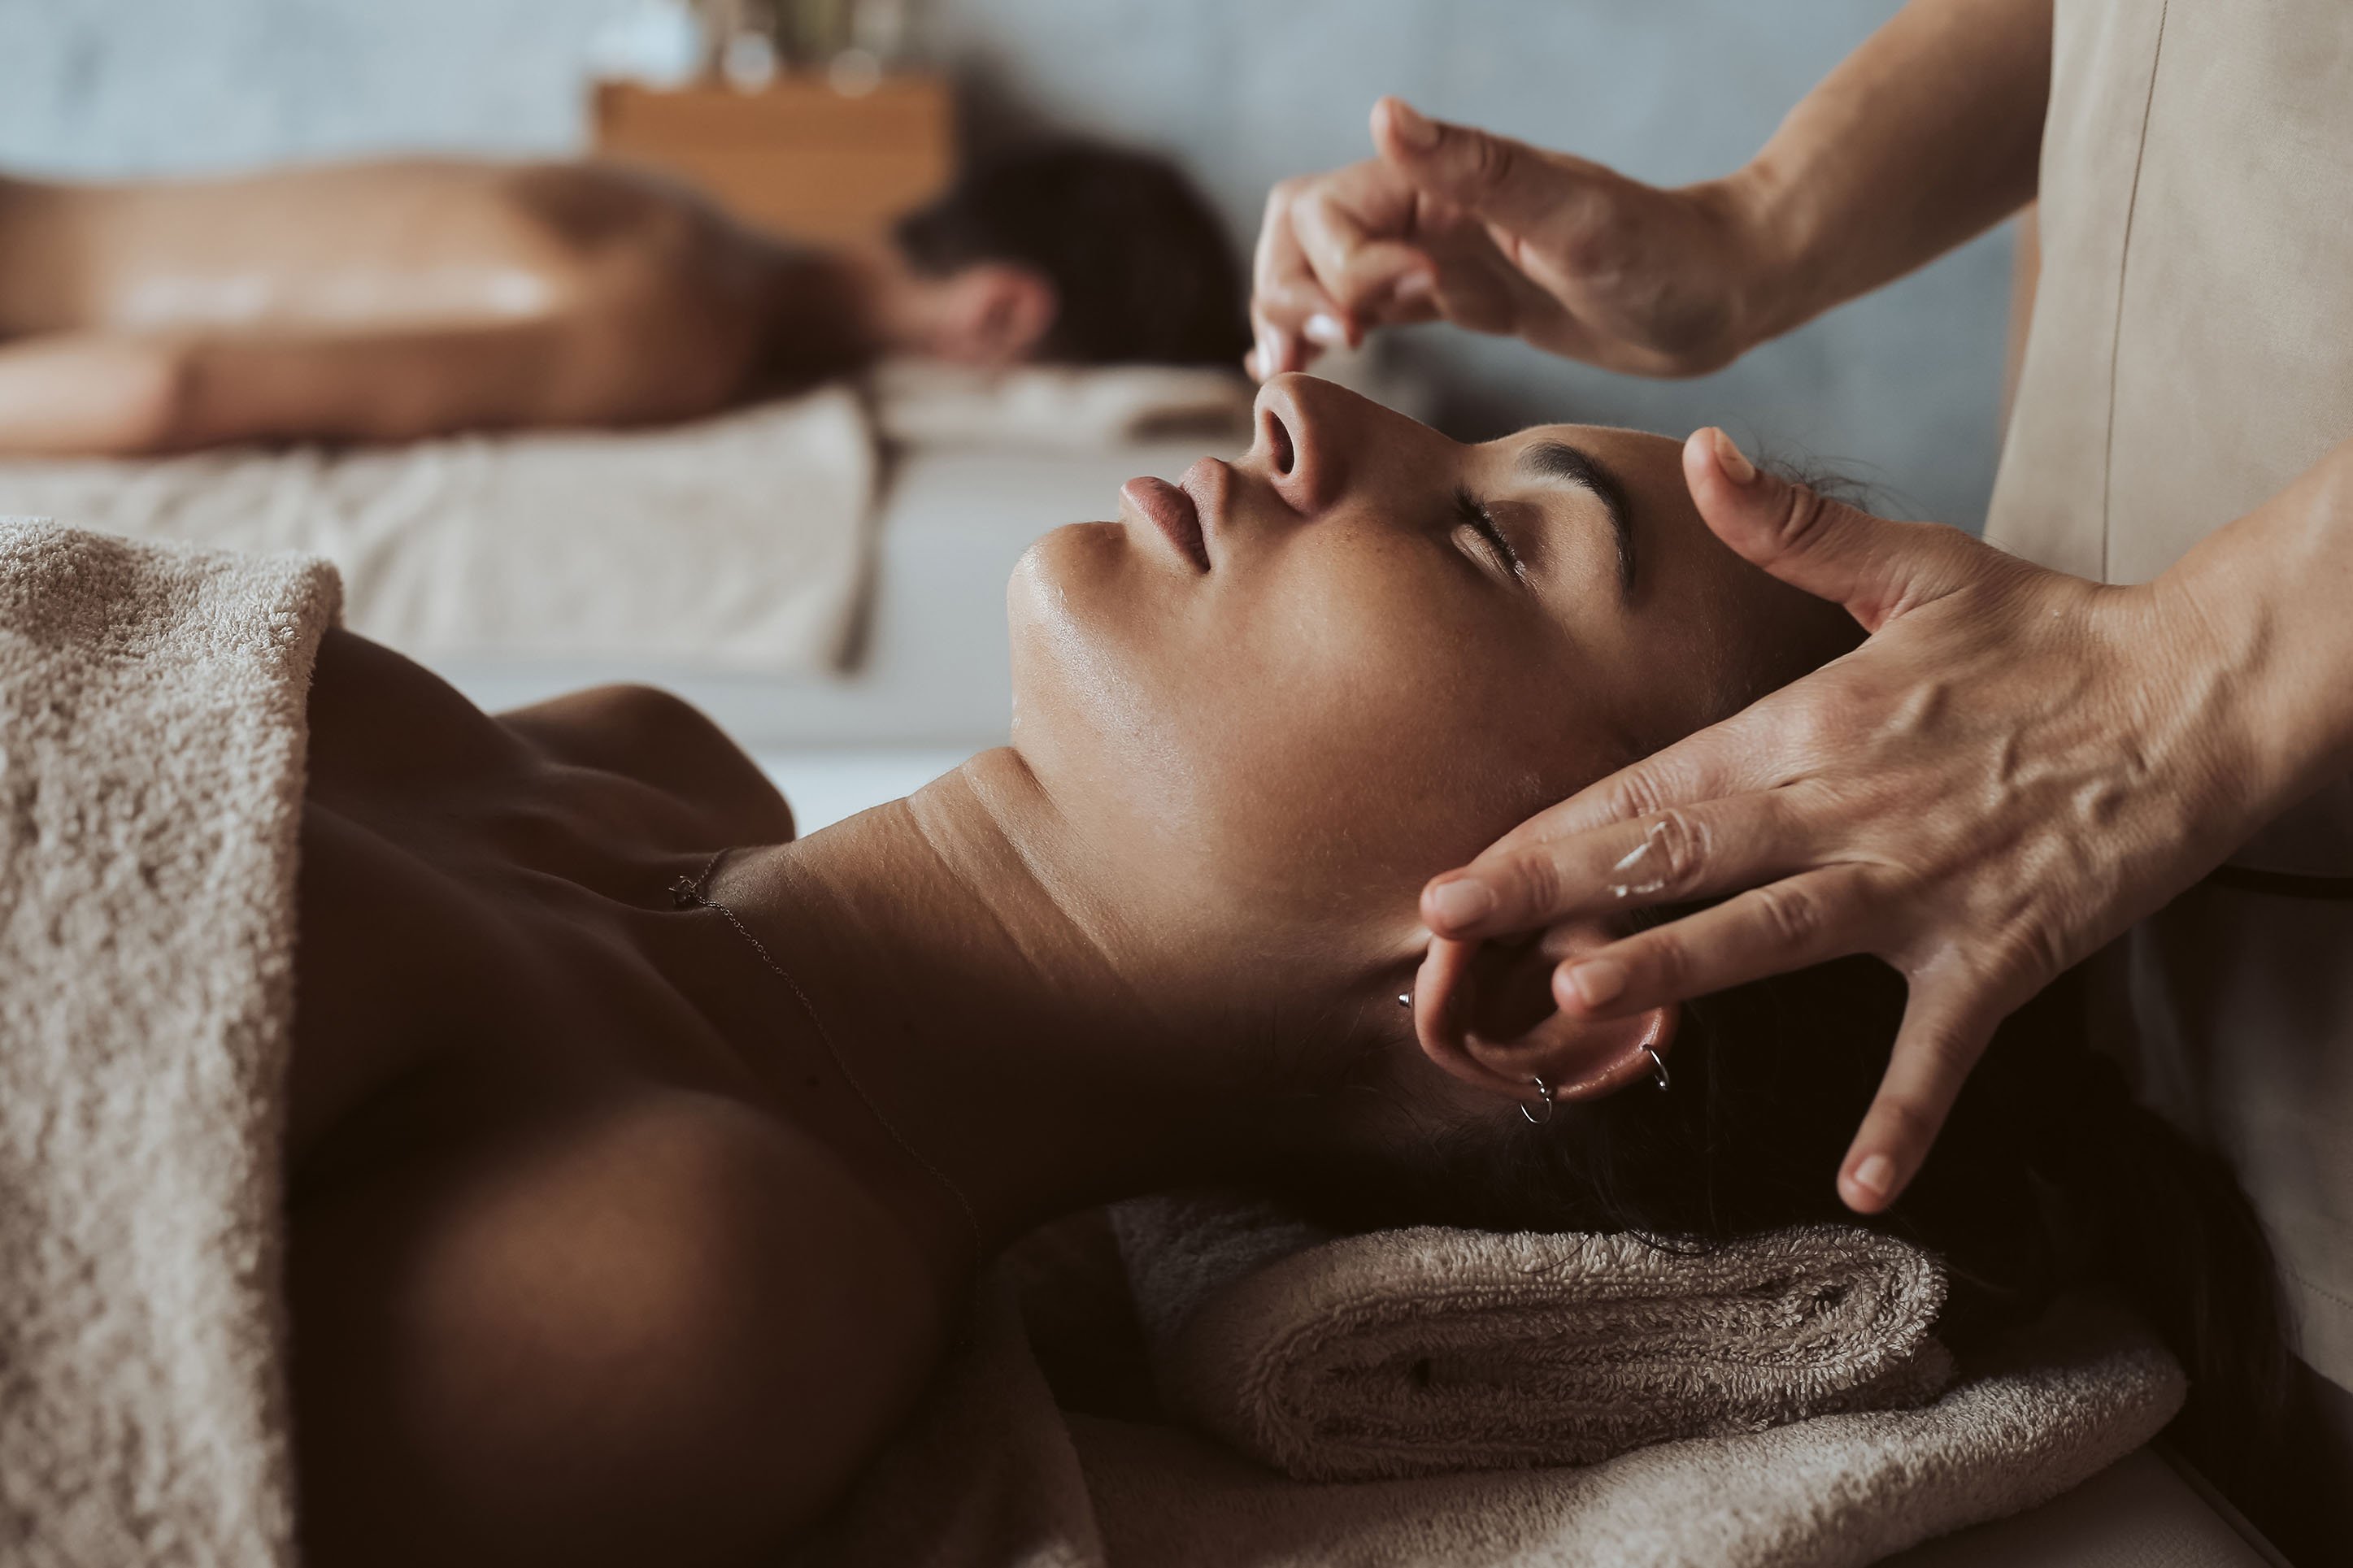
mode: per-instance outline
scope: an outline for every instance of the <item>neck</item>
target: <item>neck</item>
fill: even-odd
[[[766,252],[760,288],[764,370],[766,381],[793,386],[860,371],[882,356],[910,352],[914,331],[892,256],[878,247],[797,248],[778,246]]]
[[[765,1006],[748,1009],[767,1044],[745,1041],[746,1055],[776,1051],[778,1034],[813,1024],[860,1102],[837,1106],[838,1115],[880,1121],[904,1163],[928,1163],[944,1181],[902,1172],[894,1189],[923,1209],[925,1232],[964,1253],[971,1250],[959,1194],[990,1250],[1047,1218],[1085,1205],[1156,1188],[1216,1180],[1232,1168],[1225,1155],[1303,1084],[1240,1029],[1219,1029],[1214,1009],[1154,992],[1153,934],[1124,927],[1035,776],[1009,748],[983,754],[911,797],[825,830],[809,840],[730,855],[706,891],[734,912],[773,953],[807,999],[805,1010],[768,975]]]

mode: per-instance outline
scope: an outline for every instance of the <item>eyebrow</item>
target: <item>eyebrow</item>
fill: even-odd
[[[1565,441],[1556,439],[1538,442],[1525,451],[1516,467],[1528,478],[1571,484],[1586,489],[1601,503],[1612,527],[1616,543],[1621,598],[1632,595],[1636,573],[1636,547],[1631,515],[1625,487],[1617,475],[1591,454]]]

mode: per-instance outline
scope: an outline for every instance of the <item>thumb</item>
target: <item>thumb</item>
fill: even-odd
[[[1373,136],[1382,157],[1420,190],[1440,197],[1507,230],[1525,233],[1557,215],[1570,193],[1564,189],[1564,168],[1529,145],[1473,128],[1428,119],[1398,97],[1385,97],[1377,103],[1373,115]]]
[[[1811,488],[1758,469],[1720,428],[1707,427],[1694,433],[1683,446],[1683,469],[1694,504],[1709,529],[1742,557],[1801,591],[1844,606],[1871,633],[1902,612],[1949,594],[1968,579],[1981,556],[2000,553],[1952,528],[1891,521],[1820,495]]]

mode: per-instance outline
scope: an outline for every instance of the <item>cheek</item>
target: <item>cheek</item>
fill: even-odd
[[[1117,805],[1146,816],[1163,815],[1166,784],[1185,773],[1179,734],[1165,714],[1169,696],[1163,650],[1169,641],[1167,584],[1155,584],[1135,560],[1115,525],[1081,524],[1059,530],[1036,543],[1017,566],[1008,591],[1014,700],[1012,739],[1032,768],[1047,780],[1066,810],[1098,815]]]
[[[1230,709],[1251,721],[1200,738],[1201,755],[1216,757],[1226,783],[1211,819],[1224,842],[1257,850],[1269,875],[1286,876],[1298,897],[1311,900],[1378,888],[1411,887],[1473,848],[1494,803],[1531,796],[1544,763],[1532,739],[1541,727],[1514,721],[1544,683],[1549,650],[1539,637],[1458,584],[1433,589],[1426,564],[1416,574],[1322,577],[1277,597],[1271,613],[1250,620],[1226,695]]]
[[[1511,614],[1474,584],[1437,575],[1445,567],[1426,550],[1392,541],[1349,546],[1335,537],[1324,550],[1286,549],[1242,579],[1202,586],[1125,571],[1118,559],[1058,545],[1016,580],[1017,742],[1098,842],[1171,901],[1225,920],[1242,908],[1294,929],[1329,919],[1334,907],[1393,897],[1406,909],[1423,877],[1472,854],[1542,797],[1572,723],[1558,680],[1559,649],[1535,617]]]

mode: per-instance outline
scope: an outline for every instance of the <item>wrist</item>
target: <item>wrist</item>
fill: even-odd
[[[1725,290],[1735,342],[1729,359],[1791,330],[1828,307],[1810,286],[1821,269],[1810,264],[1811,226],[1807,224],[1801,195],[1767,154],[1762,153],[1730,175],[1693,188],[1693,193],[1711,206],[1724,228],[1728,263]]]
[[[2229,716],[2229,752],[2261,825],[2328,780],[2353,770],[2353,621],[2341,607],[2353,600],[2353,442],[2347,442],[2271,501],[2211,535],[2149,585],[2165,605],[2167,622],[2192,631],[2182,640],[2201,667],[2189,673],[2219,689]]]

